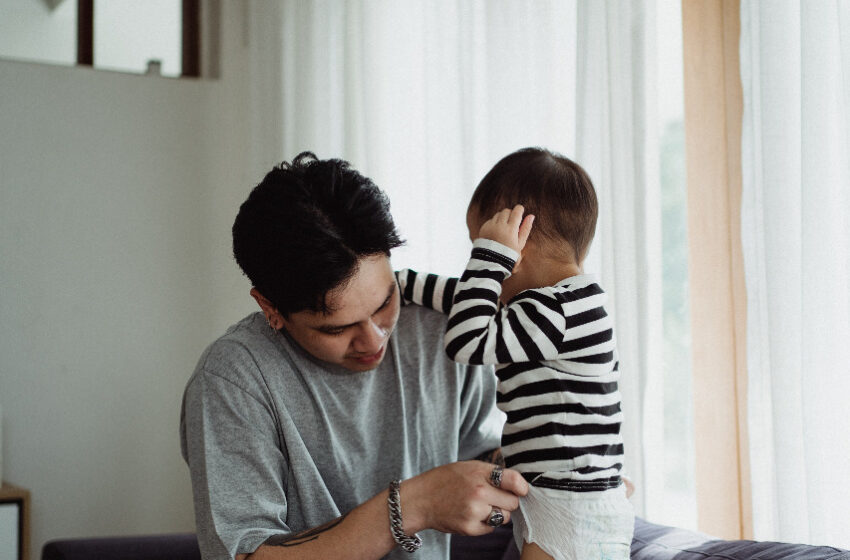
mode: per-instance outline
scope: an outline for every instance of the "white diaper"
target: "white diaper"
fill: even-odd
[[[598,492],[576,492],[531,486],[528,495],[520,499],[520,508],[512,513],[514,535],[518,548],[522,550],[523,541],[536,544],[555,560],[629,560],[634,526],[634,510],[625,493],[625,488],[622,484],[619,488]]]

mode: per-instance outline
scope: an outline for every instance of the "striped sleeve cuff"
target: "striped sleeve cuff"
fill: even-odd
[[[472,258],[487,262],[494,263],[502,266],[509,272],[511,272],[519,256],[518,252],[496,241],[484,238],[478,238],[473,242]]]

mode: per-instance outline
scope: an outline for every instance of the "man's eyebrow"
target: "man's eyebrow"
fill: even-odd
[[[392,297],[394,291],[398,289],[398,285],[394,278],[389,287],[386,298],[382,303],[372,314],[376,313],[386,306]],[[318,330],[333,330],[344,329],[359,324],[357,322],[341,325],[337,325],[325,324],[313,327]]]

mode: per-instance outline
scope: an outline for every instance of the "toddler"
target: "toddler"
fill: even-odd
[[[583,273],[582,265],[594,234],[598,210],[594,188],[584,169],[564,156],[538,148],[526,148],[509,155],[497,163],[476,188],[468,208],[467,223],[473,244],[470,260],[460,280],[402,271],[398,276],[404,299],[450,313],[445,340],[447,354],[455,361],[471,364],[494,364],[498,382],[497,406],[507,415],[501,442],[506,466],[520,471],[531,487],[514,514],[514,534],[524,560],[545,559],[564,560],[629,559],[634,520],[621,475],[623,464],[618,362],[612,321],[605,309],[606,295],[594,277]]]

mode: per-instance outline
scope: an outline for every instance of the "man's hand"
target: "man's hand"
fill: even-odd
[[[498,212],[480,227],[478,237],[496,241],[520,253],[524,247],[531,232],[534,216],[529,214],[523,217],[524,209],[523,205],[517,205],[512,209],[504,209]]]
[[[519,497],[528,494],[528,484],[518,471],[503,469],[501,488],[495,488],[489,480],[495,465],[475,460],[454,463],[435,468],[402,483],[401,494],[405,533],[409,534],[426,528],[430,528],[445,532],[467,535],[480,535],[492,532],[494,528],[487,525],[486,521],[494,507],[501,509],[506,523],[510,520],[510,512],[516,510],[519,504]]]

